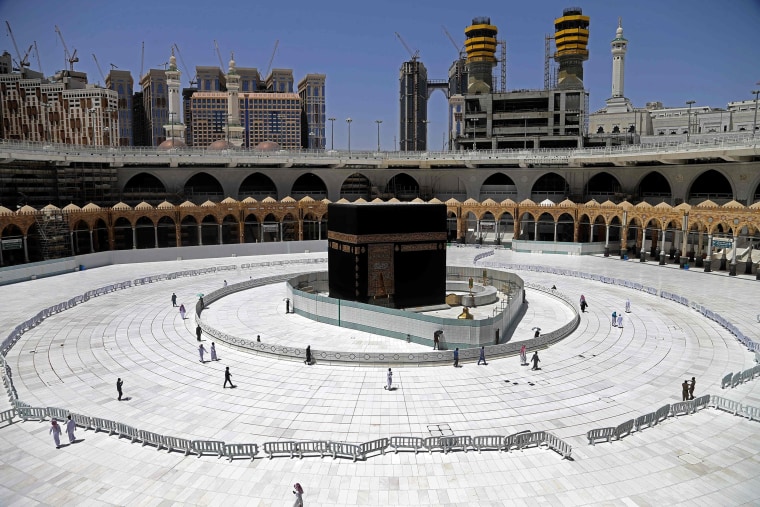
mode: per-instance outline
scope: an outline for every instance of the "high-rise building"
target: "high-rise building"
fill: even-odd
[[[151,146],[157,146],[163,142],[165,138],[163,126],[169,121],[168,94],[166,71],[159,69],[149,69],[147,73],[141,77],[140,84],[143,95],[143,103],[150,133]]]
[[[555,19],[555,40],[556,48],[555,59],[559,65],[558,74],[558,86],[563,89],[583,89],[583,62],[588,60],[589,54],[587,47],[589,36],[589,17],[583,15],[581,8],[573,7],[563,10],[563,16]]]
[[[290,69],[272,69],[269,75],[267,76],[265,81],[266,91],[270,92],[285,93],[294,93],[294,84],[293,71]]]
[[[465,48],[467,55],[466,67],[468,76],[467,94],[491,93],[493,79],[492,70],[496,63],[495,55],[497,43],[496,36],[498,32],[497,26],[492,25],[489,17],[479,17],[472,20],[472,24],[465,29]]]
[[[324,149],[326,145],[325,127],[326,119],[325,88],[325,82],[326,76],[323,74],[307,74],[298,84],[298,94],[299,94],[306,124],[301,127],[306,129],[306,138],[303,144],[310,149]]]
[[[427,147],[427,116],[428,84],[427,70],[422,62],[414,55],[412,59],[403,63],[400,70],[400,126],[399,147],[401,151],[425,151]]]
[[[134,146],[133,129],[133,110],[132,103],[134,82],[130,71],[122,70],[112,69],[106,77],[105,83],[107,88],[116,92],[118,96],[118,103],[117,110],[119,129],[117,140],[119,146]]]
[[[196,66],[196,72],[197,86],[199,91],[226,91],[226,80],[225,75],[221,68],[216,66]]]
[[[132,122],[133,146],[144,146],[142,147],[152,146],[152,142],[150,128],[150,123],[145,108],[143,97],[143,91],[134,92],[132,103]]]

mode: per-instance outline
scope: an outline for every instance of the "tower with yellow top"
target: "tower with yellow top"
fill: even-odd
[[[497,64],[496,54],[498,28],[490,23],[490,17],[477,17],[472,20],[472,24],[465,29],[465,48],[467,55],[468,84],[467,89],[467,94],[490,93],[492,88],[492,69]]]
[[[556,52],[554,57],[559,66],[557,84],[560,89],[583,89],[583,62],[588,60],[589,54],[587,49],[589,34],[589,17],[583,15],[581,7],[572,7],[564,9],[562,17],[555,19],[555,34]]]

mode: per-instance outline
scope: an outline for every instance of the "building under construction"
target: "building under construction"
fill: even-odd
[[[567,148],[583,146],[588,120],[588,94],[583,85],[583,62],[588,59],[589,16],[584,16],[581,9],[573,7],[564,10],[563,15],[554,21],[554,37],[547,37],[546,64],[547,69],[551,58],[558,67],[554,72],[546,71],[550,76],[543,89],[506,91],[506,43],[498,38],[498,29],[488,17],[477,17],[464,29],[466,58],[462,55],[450,66],[448,82],[428,80],[426,68],[415,53],[410,60],[403,63],[400,74],[401,132],[401,151],[425,151],[427,130],[427,99],[436,88],[441,88],[447,96],[449,104],[449,145],[453,150],[542,148]],[[548,43],[552,39],[556,46],[556,52],[551,55]],[[496,79],[493,70],[498,66],[501,74],[500,79]]]

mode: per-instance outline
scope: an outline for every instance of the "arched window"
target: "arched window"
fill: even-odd
[[[604,132],[604,127],[600,125],[598,128],[596,133],[599,134],[603,134]]]

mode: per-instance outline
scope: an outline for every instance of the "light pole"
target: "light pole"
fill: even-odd
[[[757,122],[758,97],[759,94],[760,96],[760,90],[753,90],[752,92],[755,96],[755,108],[754,112],[753,125],[752,138],[754,138],[755,137],[755,133]],[[760,82],[759,82],[755,84],[760,84]]]
[[[334,121],[337,119],[333,117],[327,118],[329,119],[327,120],[331,122],[331,151],[335,150],[334,149]]]
[[[686,103],[689,107],[687,115],[688,115],[687,139],[688,143],[690,139],[691,123],[690,116],[692,105],[696,102],[693,100],[688,100],[690,101],[686,101]]]
[[[351,148],[351,127],[352,117],[351,119],[350,117],[345,120],[348,126],[348,150],[350,156]]]
[[[422,120],[424,127],[425,132],[424,141],[425,150],[427,150],[427,142],[428,134],[427,136],[428,126],[431,120]],[[414,147],[419,150],[420,146]]]
[[[380,152],[380,125],[382,124],[383,120],[375,120],[375,122],[377,125],[377,151]]]

